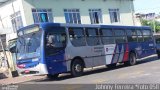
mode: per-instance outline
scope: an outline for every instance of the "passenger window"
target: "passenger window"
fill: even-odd
[[[143,30],[143,35],[144,41],[151,41],[152,40],[151,31],[152,30]]]
[[[137,42],[137,34],[136,30],[126,30],[127,34],[127,36],[128,42]]]
[[[147,36],[151,35],[151,31],[149,30],[143,30],[143,34],[144,36],[149,35]]]
[[[126,36],[124,30],[114,29],[116,30],[113,30],[115,35],[115,39],[116,43],[126,43]]]
[[[115,32],[115,36],[124,36],[125,35],[124,30],[114,30]]]
[[[111,29],[102,29],[100,30],[101,36],[101,40],[104,45],[110,44],[114,44],[115,42],[115,38],[114,40],[113,34]]]
[[[85,46],[86,45],[84,32],[83,28],[69,28],[69,37],[71,42],[73,46],[77,47],[80,46]]]
[[[141,30],[136,30],[137,32],[137,36],[138,42],[143,42],[143,36]]]
[[[99,34],[98,33],[98,29],[92,28],[86,28],[85,32],[86,30],[86,37],[87,43],[89,46],[100,45]]]

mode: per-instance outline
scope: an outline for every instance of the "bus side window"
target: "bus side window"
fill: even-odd
[[[127,30],[126,29],[128,42],[137,42],[137,37],[136,30]]]
[[[124,31],[126,30],[120,29],[116,29],[114,30],[113,30],[115,35],[115,39],[116,43],[126,43],[126,36]]]
[[[143,36],[145,43],[147,41],[151,41],[152,39],[151,30],[143,30]]]
[[[69,28],[69,37],[71,42],[73,46],[77,47],[80,46],[85,46],[86,45],[84,32],[83,28]]]
[[[54,47],[55,45],[54,44],[54,40],[55,36],[53,35],[47,35],[47,39],[46,37],[47,41],[46,46],[49,47]]]
[[[115,38],[114,40],[113,34],[111,29],[100,29],[101,40],[104,46],[105,45],[110,44],[114,44],[115,42]]]
[[[86,39],[87,43],[89,46],[100,45],[99,34],[98,33],[98,29],[96,28],[86,28],[85,32],[86,30]]]
[[[143,42],[143,36],[141,30],[136,30],[137,32],[137,36],[138,42]]]
[[[55,35],[52,35],[48,33],[47,32],[45,43],[45,47],[46,55],[50,55],[54,52],[51,51],[53,50],[55,45],[54,44],[54,40],[53,42],[54,36]]]

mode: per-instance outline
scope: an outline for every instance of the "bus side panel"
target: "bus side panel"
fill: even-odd
[[[153,48],[155,47],[153,42],[151,41],[149,42],[143,42],[139,43],[135,42],[129,42],[128,46],[129,44],[129,52],[134,51],[136,53],[137,59],[144,58],[144,57],[152,55],[156,53],[155,49]]]
[[[113,55],[113,56],[111,64],[117,63],[119,58],[119,54],[120,50],[119,52],[119,47],[120,46],[116,45]]]
[[[136,47],[135,48],[136,54],[138,59],[145,57],[145,43],[143,42],[134,42],[136,43]]]
[[[156,54],[154,43],[153,41],[149,41],[144,43],[145,45],[145,56],[147,56],[151,55]]]
[[[129,54],[130,52],[134,52],[137,56],[139,56],[139,55],[137,55],[137,50],[136,49],[138,45],[137,45],[137,42],[128,42]],[[140,58],[138,57],[138,58]]]
[[[46,56],[45,60],[46,58],[46,60],[48,72],[50,74],[55,74],[65,72],[67,72],[67,68],[66,61],[64,57],[65,52],[62,50],[61,51],[57,53],[57,54],[52,56],[52,55],[50,56]]]
[[[128,59],[128,44],[121,43],[116,45],[114,50],[112,59],[111,63],[107,63],[109,64],[112,64],[120,62],[127,61]]]
[[[122,44],[118,44],[119,49],[118,47],[119,51],[119,55],[118,62],[122,62],[123,61],[124,53],[126,46],[124,43],[120,43]]]
[[[104,45],[105,55],[106,65],[109,64],[111,64],[113,59],[113,57],[115,57],[114,53],[116,52],[116,44],[113,44],[109,45]]]
[[[80,57],[84,60],[86,67],[93,67],[93,59],[94,55],[93,50],[91,46],[87,46],[75,47],[73,45],[69,44],[68,45],[66,48],[66,55],[65,53],[66,60],[72,60],[77,57]],[[71,61],[70,61],[68,62],[67,63],[67,71],[70,71]]]
[[[92,47],[92,51],[94,56],[93,59],[93,66],[107,65],[106,64],[106,60],[104,55],[103,55],[105,51],[104,46],[102,45],[97,45],[95,46],[90,46]]]

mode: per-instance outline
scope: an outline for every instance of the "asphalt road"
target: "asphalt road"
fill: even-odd
[[[157,59],[157,57],[151,57],[153,58],[146,59],[138,62],[137,65],[131,66],[119,65],[115,68],[113,69],[107,68],[104,66],[98,67],[91,69],[87,69],[83,76],[74,78],[70,75],[69,74],[65,75],[64,74],[59,76],[59,78],[55,80],[51,80],[46,78],[39,80],[26,82],[22,84],[25,86],[26,85],[31,85],[35,86],[31,89],[36,90],[43,90],[41,89],[43,88],[47,88],[47,90],[84,90],[89,90],[87,89],[93,90],[97,88],[102,89],[100,86],[102,84],[108,84],[106,85],[114,84],[112,85],[119,84],[160,84],[160,60]],[[160,89],[158,86],[157,88],[153,90],[158,90]],[[42,88],[40,88],[39,86],[43,87]],[[38,89],[33,89],[33,88],[37,88]],[[111,89],[106,89],[109,90],[113,90]],[[54,89],[53,88],[54,85]]]

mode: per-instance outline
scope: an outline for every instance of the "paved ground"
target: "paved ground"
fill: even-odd
[[[36,90],[45,90],[43,89],[51,90],[55,89],[54,90],[75,90],[85,90],[89,89],[92,90],[97,88],[99,86],[97,85],[106,84],[108,85],[113,84],[154,84],[153,87],[156,84],[160,84],[160,60],[159,60],[155,57],[153,58],[148,59],[138,62],[138,64],[134,66],[128,66],[120,65],[113,69],[105,68],[104,66],[96,68],[93,69],[95,70],[89,69],[87,71],[83,76],[74,78],[69,75],[70,74],[64,75],[65,74],[61,75],[60,76],[57,80],[50,80],[43,76],[43,77],[36,79],[34,79],[30,81],[27,79],[28,77],[23,78],[26,79],[27,82],[19,83],[20,87],[21,88],[17,90],[31,90],[29,89]],[[160,90],[160,86],[155,89],[153,90]],[[113,90],[111,89],[106,89],[109,90]],[[150,89],[145,89],[145,90],[149,90]],[[140,89],[139,89],[136,90],[142,90]],[[130,90],[132,89],[127,89]],[[1,81],[0,83],[2,83]]]
[[[50,80],[45,78],[40,80],[33,81],[27,82],[24,83],[27,84],[95,84],[102,83],[107,84],[111,83],[129,84],[129,83],[131,84],[136,83],[134,84],[141,83],[160,83],[160,60],[159,60],[155,57],[153,58],[148,59],[138,62],[138,64],[134,66],[128,66],[120,65],[113,69],[110,69],[103,66],[98,68],[96,68],[93,70],[91,70],[91,69],[86,72],[84,76],[74,78],[69,75],[62,75],[56,80]]]
[[[13,84],[19,84],[17,83],[21,84],[20,83],[34,80],[37,80],[42,79],[47,77],[45,76],[18,76],[20,77],[8,78],[0,79],[0,85],[4,85]],[[0,90],[1,90],[1,89],[0,88]]]

